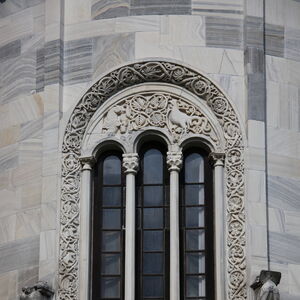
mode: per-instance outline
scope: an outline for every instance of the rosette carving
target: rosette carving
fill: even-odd
[[[58,299],[69,300],[79,299],[79,211],[80,167],[79,158],[81,154],[81,145],[84,134],[90,120],[102,103],[118,92],[128,87],[148,82],[155,82],[173,84],[182,88],[205,100],[223,129],[226,146],[225,152],[226,192],[228,204],[227,209],[228,231],[226,235],[228,251],[227,264],[228,280],[228,300],[246,300],[245,227],[244,204],[244,165],[242,136],[238,118],[232,106],[224,94],[207,78],[191,69],[174,63],[157,61],[151,61],[132,64],[117,69],[103,77],[91,87],[78,103],[72,114],[66,127],[62,148],[62,170],[60,234],[59,271],[59,282]],[[143,97],[128,101],[132,103],[122,103],[111,112],[117,123],[107,122],[103,128],[108,131],[125,133],[129,130],[135,130],[147,126],[168,126],[175,140],[179,140],[186,132],[199,133],[208,135],[214,132],[205,118],[198,114],[196,107],[177,99],[172,104],[171,100],[161,93],[150,100],[145,101]],[[169,114],[165,113],[169,110]]]

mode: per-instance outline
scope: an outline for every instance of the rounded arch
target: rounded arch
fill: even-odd
[[[59,299],[78,299],[79,291],[79,219],[80,215],[79,206],[80,198],[79,194],[80,188],[80,166],[79,159],[81,155],[82,140],[88,125],[92,117],[105,101],[121,90],[143,83],[165,83],[179,87],[204,100],[221,127],[222,127],[225,140],[225,166],[227,215],[227,265],[228,279],[227,285],[228,299],[246,300],[245,234],[244,197],[244,164],[243,151],[244,147],[243,132],[238,115],[235,111],[232,104],[219,87],[202,74],[188,67],[176,63],[164,61],[143,61],[120,67],[109,73],[93,84],[76,105],[67,123],[62,146],[62,169],[60,235],[59,266]]]

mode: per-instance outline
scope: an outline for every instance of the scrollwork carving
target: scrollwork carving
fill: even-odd
[[[245,227],[244,204],[244,173],[243,144],[241,131],[238,118],[232,106],[224,94],[207,78],[191,69],[174,63],[157,61],[150,61],[132,64],[122,67],[108,74],[95,83],[91,87],[78,103],[72,114],[66,127],[62,148],[63,155],[62,162],[60,252],[59,257],[59,288],[58,295],[59,299],[70,300],[79,299],[79,209],[80,165],[79,160],[83,136],[91,118],[99,107],[110,97],[116,93],[128,87],[147,82],[155,82],[172,84],[183,88],[204,100],[216,117],[223,130],[226,144],[225,151],[226,156],[225,160],[226,182],[228,232],[227,239],[228,255],[227,259],[228,285],[228,299],[242,300],[246,299]],[[197,114],[196,107],[175,99],[165,99],[165,95],[161,94],[156,96],[149,102],[142,98],[131,100],[130,107],[121,103],[121,107],[114,107],[110,113],[111,117],[104,124],[103,130],[125,133],[129,130],[137,130],[148,124],[152,126],[167,126],[177,140],[188,131],[195,133],[202,132],[207,135],[213,132],[212,128],[205,118]]]

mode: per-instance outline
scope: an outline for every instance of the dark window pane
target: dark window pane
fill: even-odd
[[[187,276],[186,281],[186,296],[191,297],[201,297],[205,296],[205,277],[203,276]]]
[[[120,249],[120,232],[109,232],[103,231],[102,234],[102,250],[105,251],[119,251]]]
[[[144,206],[162,206],[163,204],[163,187],[161,186],[144,186]]]
[[[186,272],[191,274],[201,273],[205,273],[205,254],[203,253],[187,253],[186,256]]]
[[[190,207],[186,208],[186,227],[203,227],[204,225],[204,207]]]
[[[107,275],[119,275],[120,273],[120,255],[118,254],[102,254],[101,259],[101,273]]]
[[[143,279],[143,296],[146,297],[152,297],[150,298],[159,297],[163,297],[164,290],[163,287],[163,278],[159,276],[144,276]]]
[[[185,182],[188,183],[196,183],[203,182],[204,180],[204,162],[203,158],[200,154],[196,153],[191,153],[193,154],[188,155],[185,160]]]
[[[155,228],[160,229],[158,228],[163,228],[163,208],[145,208],[144,210],[143,208],[144,216],[144,228]]]
[[[163,250],[163,232],[161,231],[144,231],[143,236],[144,236],[143,240],[144,244],[144,251],[159,251]]]
[[[145,153],[144,158],[144,169],[143,176],[144,184],[158,184],[163,183],[163,157],[160,151],[156,149],[150,149]]]
[[[204,250],[205,248],[205,231],[203,230],[186,230],[186,250]]]
[[[163,272],[163,254],[159,253],[144,253],[143,258],[143,265],[144,263],[143,269],[143,273],[146,274],[162,274]]]
[[[121,210],[119,209],[103,209],[102,212],[102,228],[105,229],[120,229],[121,227]]]
[[[119,298],[120,296],[120,278],[106,277],[105,278],[101,278],[101,297],[104,298]]]
[[[121,198],[122,188],[120,187],[103,187],[103,206],[121,206]]]
[[[106,157],[103,163],[103,183],[106,184],[120,184],[121,182],[121,160],[116,156],[109,156],[107,157]]]
[[[185,204],[188,205],[200,205],[204,204],[204,185],[186,185],[185,188]]]

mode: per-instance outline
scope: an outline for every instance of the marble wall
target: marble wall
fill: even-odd
[[[269,241],[272,269],[283,272],[284,299],[299,299],[300,258],[298,254],[300,213],[299,202],[300,159],[299,119],[300,57],[300,2],[291,0],[266,0],[267,11],[264,37],[264,21],[263,0],[165,0],[161,1],[129,0],[63,0],[10,0],[0,5],[0,227],[0,298],[4,300],[15,299],[22,286],[33,283],[38,279],[47,280],[56,288],[60,183],[60,148],[65,124],[72,110],[82,95],[97,78],[120,65],[146,58],[154,58],[176,60],[201,71],[223,88],[233,102],[240,116],[247,138],[246,156],[248,241],[249,283],[262,268],[267,268],[267,255],[266,186],[268,190],[270,224]],[[265,122],[267,122],[268,176],[266,181],[265,148]],[[267,112],[265,108],[265,94],[267,98]],[[249,288],[250,300],[253,295]]]

